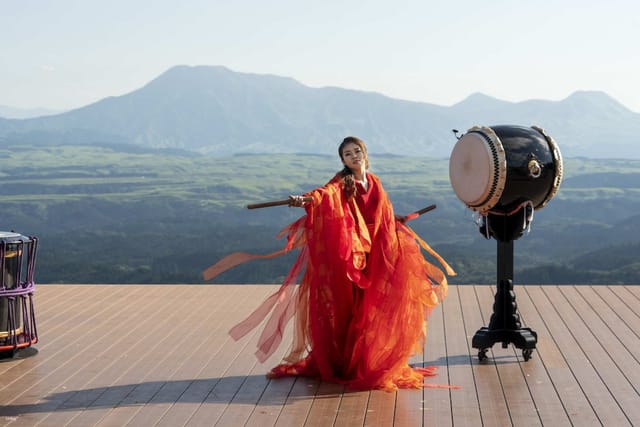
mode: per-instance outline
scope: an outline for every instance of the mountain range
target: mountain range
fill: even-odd
[[[520,102],[508,102],[477,93],[452,106],[447,106],[396,99],[376,93],[334,87],[312,88],[286,77],[235,72],[221,66],[177,66],[168,70],[141,88],[121,96],[106,98],[86,106],[59,114],[24,119],[0,118],[0,143],[71,144],[128,144],[143,148],[180,150],[210,155],[229,155],[241,153],[264,153],[291,152],[333,154],[338,141],[348,135],[357,135],[366,141],[371,153],[447,158],[456,141],[452,128],[464,132],[473,125],[493,126],[502,124],[535,125],[542,127],[554,138],[564,156],[594,158],[640,158],[640,113],[633,112],[603,92],[587,91],[576,92],[561,101],[531,100]]]

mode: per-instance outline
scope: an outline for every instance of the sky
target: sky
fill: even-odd
[[[234,71],[290,77],[309,87],[333,86],[380,93],[390,97],[450,106],[477,92],[508,101],[517,102],[534,99],[559,101],[580,90],[604,91],[630,109],[640,113],[640,2],[636,0],[537,0],[440,1],[424,0],[181,0],[0,0],[0,105],[21,108],[46,108],[60,111],[81,107],[107,97],[125,94],[138,89],[175,65],[220,65]]]

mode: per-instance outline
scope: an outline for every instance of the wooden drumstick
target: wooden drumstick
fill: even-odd
[[[260,203],[247,205],[248,210],[249,209],[253,209],[269,207],[285,205],[289,205],[291,201],[291,199],[282,199],[284,200],[279,200]],[[309,202],[313,200],[313,198],[309,196],[307,197],[303,197],[302,201],[306,202]]]
[[[423,214],[428,212],[436,208],[436,204],[432,204],[412,213],[409,214],[402,217],[404,221],[405,222],[416,218]]]

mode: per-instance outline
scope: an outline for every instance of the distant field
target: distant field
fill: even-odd
[[[171,283],[200,281],[199,271],[224,254],[234,250],[267,251],[282,244],[272,239],[278,229],[302,214],[302,210],[280,207],[248,212],[245,204],[281,198],[311,190],[327,181],[341,166],[336,155],[245,155],[217,158],[174,152],[146,151],[123,146],[43,146],[0,146],[0,229],[38,235],[42,242],[38,265],[38,279],[43,282],[82,283]],[[615,254],[619,247],[638,244],[638,218],[640,211],[640,160],[593,160],[573,158],[564,160],[564,181],[559,192],[546,208],[536,212],[531,233],[516,242],[516,280],[523,282],[587,282],[591,280],[628,283],[638,281],[640,268],[632,260],[622,265],[606,260],[606,253]],[[495,280],[495,243],[480,237],[470,211],[456,198],[449,183],[448,160],[418,157],[378,156],[371,154],[372,171],[381,177],[398,213],[406,213],[435,202],[439,208],[415,221],[411,225],[458,269],[455,283],[486,283]],[[290,259],[260,263],[228,273],[221,280],[240,282],[276,282],[285,272]],[[603,262],[584,264],[580,260],[597,252]]]

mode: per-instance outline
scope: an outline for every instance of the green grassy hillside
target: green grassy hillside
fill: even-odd
[[[200,271],[231,251],[265,252],[279,248],[282,243],[274,239],[278,230],[304,213],[299,209],[280,207],[247,211],[246,204],[276,199],[308,191],[327,181],[341,167],[336,155],[255,154],[216,158],[171,151],[154,151],[122,146],[56,146],[0,146],[0,230],[12,230],[40,238],[36,280],[43,283],[201,283]],[[572,158],[564,160],[565,179],[559,192],[547,207],[535,213],[531,233],[516,241],[515,283],[639,283],[638,266],[634,258],[622,256],[639,245],[638,225],[640,160],[593,160]],[[411,226],[453,265],[460,274],[451,281],[455,283],[493,283],[495,279],[495,240],[485,240],[478,232],[472,213],[456,198],[449,183],[448,160],[406,156],[371,156],[372,171],[381,177],[398,213],[407,213],[435,202],[439,208],[412,222]],[[272,283],[282,279],[294,254],[280,259],[253,263],[223,274],[216,282]]]

